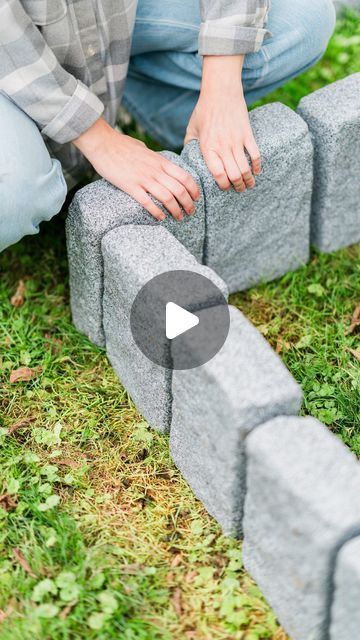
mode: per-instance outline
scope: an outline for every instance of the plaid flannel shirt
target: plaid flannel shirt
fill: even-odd
[[[89,166],[85,159],[70,142],[90,127],[102,114],[112,126],[116,123],[128,66],[137,0],[0,0],[0,91],[22,109],[38,126],[52,155],[60,160],[69,186],[74,185]],[[200,0],[202,21],[199,36],[199,54],[204,55],[232,55],[258,51],[266,34],[266,21],[270,0]]]

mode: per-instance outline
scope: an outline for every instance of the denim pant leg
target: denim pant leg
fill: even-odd
[[[50,219],[59,212],[66,197],[67,189],[59,161],[51,158],[39,131],[34,122],[10,100],[0,93],[0,251],[20,240],[23,236],[38,233],[40,222]]]
[[[187,124],[197,100],[200,86],[202,58],[197,54],[197,41],[200,22],[198,3],[194,0],[187,0],[165,3],[158,0],[139,0],[132,47],[132,52],[124,98],[124,104],[148,133],[168,148],[178,148],[182,146]],[[243,72],[243,83],[247,104],[252,103],[312,66],[323,55],[335,24],[335,13],[332,0],[272,0],[272,7],[269,13],[268,28],[273,36],[265,41],[259,52],[246,54]]]

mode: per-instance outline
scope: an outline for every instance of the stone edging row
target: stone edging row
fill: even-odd
[[[254,192],[220,192],[206,168],[196,142],[188,144],[181,155],[164,153],[195,176],[203,189],[195,215],[180,224],[168,217],[164,223],[156,223],[133,199],[101,180],[77,192],[67,220],[72,312],[75,325],[99,345],[105,345],[110,360],[131,397],[150,424],[165,432],[170,431],[170,446],[173,459],[199,498],[228,534],[244,535],[244,563],[256,580],[293,640],[354,640],[360,627],[358,600],[360,587],[360,561],[352,555],[360,548],[360,467],[352,454],[318,420],[297,417],[302,397],[300,388],[265,339],[237,309],[230,307],[230,333],[224,346],[211,361],[195,369],[171,372],[150,362],[141,353],[132,339],[129,323],[131,305],[140,288],[157,274],[176,269],[195,271],[211,279],[226,294],[278,276],[308,261],[310,240],[321,250],[333,250],[360,240],[360,187],[355,160],[360,150],[360,73],[303,98],[297,114],[277,103],[252,111],[251,121],[264,161],[264,169]],[[196,301],[199,312],[216,313],[216,305],[204,297]]]

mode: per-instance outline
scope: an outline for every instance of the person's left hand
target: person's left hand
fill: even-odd
[[[185,144],[192,139],[198,139],[203,156],[210,171],[221,189],[229,189],[232,184],[237,191],[244,191],[246,187],[251,188],[255,186],[255,176],[261,172],[261,162],[260,153],[252,132],[241,82],[241,76],[242,56],[212,56],[204,58],[202,85],[199,99],[189,121],[184,141]],[[245,149],[251,158],[251,168],[245,153]]]

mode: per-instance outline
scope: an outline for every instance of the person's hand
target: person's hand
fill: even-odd
[[[99,175],[127,193],[143,206],[153,217],[159,220],[164,220],[166,216],[163,212],[151,199],[150,195],[157,199],[170,213],[178,221],[184,219],[180,205],[189,216],[195,212],[194,201],[198,199],[200,195],[199,187],[191,175],[161,155],[147,148],[143,142],[125,135],[112,128],[104,119],[100,118],[85,132],[72,142],[85,155]]]
[[[201,89],[199,99],[190,119],[187,129],[184,144],[193,139],[198,139],[204,159],[210,171],[221,189],[229,189],[232,184],[237,191],[244,191],[246,187],[251,188],[255,186],[255,176],[261,172],[261,160],[259,150],[254,138],[249,119],[247,107],[244,97],[241,80],[241,73],[243,56],[204,56],[203,73]],[[251,161],[250,166],[244,150],[249,154]]]

